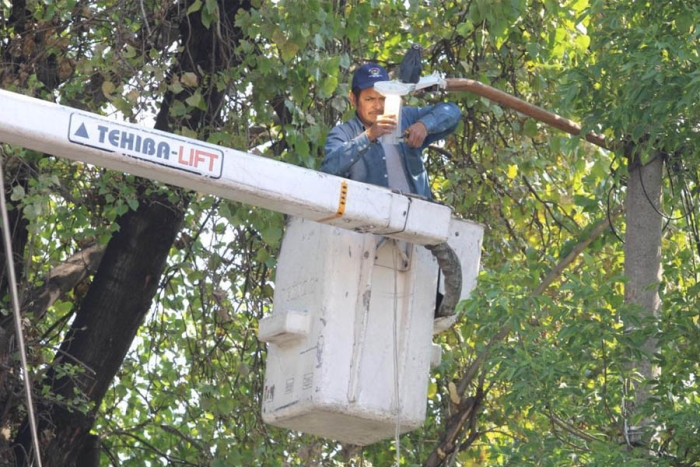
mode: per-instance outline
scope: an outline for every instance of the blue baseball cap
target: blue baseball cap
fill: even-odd
[[[352,91],[357,89],[362,90],[373,87],[376,82],[383,81],[390,81],[389,76],[386,70],[381,66],[375,63],[366,63],[356,70],[353,76],[352,85]]]

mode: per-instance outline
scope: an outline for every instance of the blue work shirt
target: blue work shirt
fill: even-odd
[[[354,118],[333,128],[328,134],[325,146],[325,156],[320,171],[380,186],[388,187],[388,176],[384,150],[379,142],[371,143],[359,118],[355,116]],[[426,126],[428,134],[420,148],[412,148],[404,143],[399,143],[398,149],[406,174],[413,193],[432,199],[432,195],[422,157],[422,151],[429,145],[446,137],[456,129],[461,117],[461,111],[457,105],[450,103],[441,103],[425,107],[401,107],[401,135],[411,125],[420,121]]]

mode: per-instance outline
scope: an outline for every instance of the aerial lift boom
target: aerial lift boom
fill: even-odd
[[[418,244],[433,245],[446,241],[450,223],[451,209],[446,206],[381,188],[197,140],[110,119],[102,116],[11,92],[0,90],[0,141],[49,154],[124,172],[240,202],[359,232],[373,233]]]

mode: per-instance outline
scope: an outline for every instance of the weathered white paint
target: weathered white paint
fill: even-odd
[[[311,320],[311,315],[305,311],[285,310],[270,316],[260,321],[258,329],[258,337],[260,341],[271,343],[282,346],[295,342],[303,340],[310,332]]]
[[[438,269],[436,261],[428,250],[420,246],[392,241],[382,237],[360,234],[292,217],[287,226],[277,265],[273,313],[261,321],[259,339],[268,342],[265,388],[262,406],[263,418],[267,423],[348,443],[364,445],[392,437],[396,426],[396,406],[400,403],[400,428],[403,433],[418,428],[424,424],[430,366],[440,363],[440,348],[433,345],[432,340]],[[459,221],[453,231],[453,240],[459,239],[468,271],[478,266],[481,251],[473,246],[481,243],[481,225]],[[309,314],[309,325],[304,335],[290,325],[288,340],[277,324],[292,312]],[[394,308],[396,304],[398,320],[399,394],[394,391]],[[467,287],[473,287],[473,281],[467,278]]]
[[[341,178],[270,159],[127,123],[119,123],[94,114],[6,91],[0,89],[0,141],[38,151],[136,175],[232,200],[360,232],[370,232],[420,244],[438,244],[448,237],[451,211],[449,207],[392,192],[388,189]],[[348,184],[344,214],[338,216],[342,183]]]
[[[447,242],[461,261],[462,281],[462,286],[460,300],[467,299],[475,286],[480,266],[480,259],[484,230],[484,226],[479,223],[467,220],[460,219],[453,217],[451,221],[449,236]],[[444,279],[440,276],[440,291],[444,294]]]

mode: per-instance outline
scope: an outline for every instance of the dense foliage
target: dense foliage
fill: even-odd
[[[473,297],[459,306],[459,324],[439,338],[444,348],[443,361],[431,379],[426,425],[401,438],[401,466],[700,465],[698,370],[698,260],[700,237],[696,220],[699,68],[698,43],[700,7],[688,1],[579,0],[219,1],[7,0],[0,2],[0,87],[311,168],[319,167],[326,131],[351,113],[346,96],[353,67],[371,58],[393,70],[412,41],[424,46],[425,71],[475,79],[577,121],[608,138],[612,150],[603,150],[472,94],[435,92],[409,98],[415,105],[448,99],[462,107],[463,121],[453,138],[426,153],[435,194],[458,214],[486,225],[481,274]],[[390,465],[396,457],[392,441],[361,448],[269,427],[259,417],[265,349],[256,338],[257,321],[271,309],[275,261],[284,226],[281,214],[152,183],[128,175],[1,145],[33,375],[47,446],[63,426],[80,428],[63,443],[47,450],[48,465],[68,465],[95,434],[102,444],[101,465],[281,466],[286,465]],[[624,300],[624,253],[627,156],[662,154],[667,166],[664,179],[661,314],[652,320]],[[93,331],[82,324],[88,311],[101,320],[121,313],[96,307],[99,286],[136,297],[140,308],[123,337],[123,351],[105,349],[105,371],[64,356],[72,341]],[[135,223],[149,219],[172,227],[152,242],[163,247],[163,268],[142,273],[150,285],[139,292],[99,279],[139,234]],[[28,448],[22,429],[25,416],[16,351],[1,335],[0,458],[10,464],[17,442]],[[634,360],[649,358],[661,369],[650,398],[636,413],[628,411]],[[101,254],[78,278],[64,280],[42,307],[35,298],[54,285],[58,266],[86,248]],[[654,434],[639,447],[626,438],[626,426],[651,418]],[[642,345],[649,336],[656,337],[657,352],[645,355]],[[4,275],[2,315],[10,314]],[[6,334],[13,331],[8,317],[0,321]],[[63,448],[67,461],[50,457]],[[105,391],[93,390],[92,377]]]

